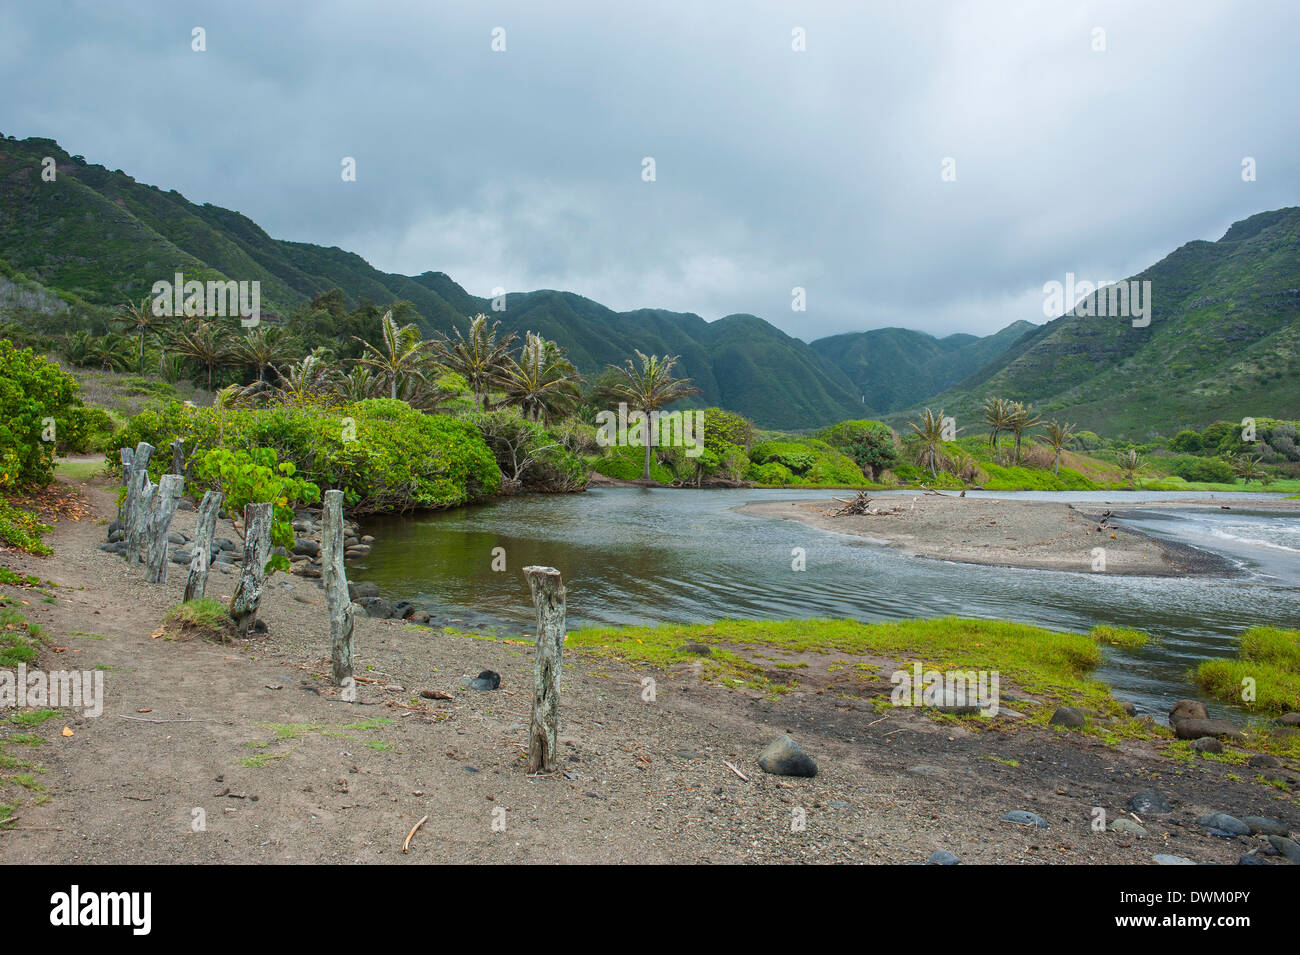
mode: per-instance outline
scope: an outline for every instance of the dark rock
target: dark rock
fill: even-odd
[[[926,864],[931,865],[961,865],[960,859],[954,854],[946,850],[941,849],[932,853],[928,859]]]
[[[107,539],[110,543],[124,541],[125,539],[125,533],[121,529],[110,531]]]
[[[1137,715],[1136,707],[1131,701],[1119,701],[1121,707],[1126,714],[1131,717]]]
[[[316,557],[321,553],[321,547],[317,542],[307,539],[297,539],[293,551],[294,554]]]
[[[1067,706],[1057,708],[1049,722],[1052,725],[1058,725],[1070,728],[1083,728],[1086,724],[1086,714],[1079,708]]]
[[[1238,740],[1245,738],[1239,728],[1226,720],[1189,718],[1181,719],[1174,727],[1177,738],[1182,739],[1197,739],[1208,736]]]
[[[1196,739],[1192,744],[1191,748],[1196,751],[1202,753],[1223,753],[1223,744],[1216,738],[1207,736]]]
[[[757,760],[759,767],[768,774],[802,777],[814,777],[817,773],[817,766],[814,760],[804,752],[789,734],[784,734],[771,742],[760,754]]]
[[[1175,725],[1185,719],[1192,719],[1205,720],[1209,718],[1205,705],[1197,700],[1184,699],[1176,702],[1171,709],[1169,716],[1171,725]]]
[[[1258,816],[1246,816],[1241,818],[1241,822],[1248,826],[1252,834],[1287,836],[1290,830],[1287,826],[1275,818]]]
[[[1242,854],[1239,858],[1238,865],[1273,865],[1253,851]]]
[[[124,541],[118,541],[99,545],[98,550],[116,554],[124,554],[126,549],[126,545]]]
[[[1255,754],[1248,758],[1247,765],[1253,768],[1278,768],[1281,764],[1277,757],[1269,754]]]
[[[500,675],[494,671],[488,670],[482,670],[479,675],[468,683],[468,687],[475,690],[484,691],[493,691],[498,689],[500,685]]]
[[[678,652],[688,654],[703,656],[710,656],[712,651],[709,646],[696,642],[688,642],[679,648]]]
[[[356,600],[366,597],[378,597],[380,592],[378,585],[372,582],[365,582],[361,583],[349,583],[348,587],[351,599]]]
[[[1269,835],[1268,840],[1272,847],[1289,860],[1294,863],[1300,864],[1300,844],[1289,838],[1277,835]]]
[[[177,550],[172,552],[169,559],[174,563],[181,565],[189,565],[191,561],[192,557],[191,553],[186,550]]]
[[[197,505],[188,499],[182,498],[177,505],[178,510],[190,512],[197,510]]]
[[[429,624],[432,618],[429,612],[416,610],[409,618],[413,623],[424,625]]]
[[[119,519],[115,519],[107,525],[107,533],[111,539],[112,535],[116,533],[123,533],[125,530],[125,525],[123,521]]]
[[[171,531],[168,535],[168,542],[175,545],[180,545],[185,543],[189,540],[183,534],[177,531]]]
[[[415,608],[409,601],[398,601],[392,604],[391,617],[395,619],[406,619],[412,616],[415,612]]]
[[[1012,810],[1003,815],[1000,819],[1022,825],[1045,829],[1050,828],[1048,823],[1035,813],[1030,812],[1023,810]]]
[[[392,606],[390,602],[378,597],[364,597],[355,601],[363,608],[367,616],[374,618],[387,618],[391,616],[392,610]]]
[[[227,538],[218,538],[214,540],[214,549],[225,552],[236,552],[236,547],[234,541]]]
[[[1300,712],[1289,712],[1278,718],[1277,723],[1282,726],[1296,727],[1300,727]]]
[[[1221,833],[1231,836],[1240,836],[1249,835],[1251,831],[1249,826],[1235,817],[1220,812],[1206,815],[1198,818],[1197,824],[1210,830],[1213,835]]]
[[[1167,799],[1160,794],[1153,791],[1146,791],[1133,796],[1128,803],[1128,810],[1139,815],[1162,814],[1170,813],[1172,809]]]

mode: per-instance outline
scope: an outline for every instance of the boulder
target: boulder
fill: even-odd
[[[389,618],[392,613],[392,603],[379,597],[363,597],[354,601],[360,605],[368,616],[374,618]]]
[[[1300,712],[1289,712],[1278,718],[1277,723],[1282,726],[1296,727],[1300,727]]]
[[[1049,722],[1050,725],[1058,725],[1070,728],[1083,728],[1086,724],[1086,714],[1079,708],[1067,706],[1060,706],[1054,713]]]
[[[1223,752],[1223,745],[1216,737],[1206,736],[1194,740],[1191,745],[1192,749],[1203,754],[1208,753],[1217,754]]]
[[[1044,829],[1050,828],[1049,824],[1038,815],[1029,811],[1021,810],[1012,810],[1003,815],[1000,819],[1021,825]]]
[[[365,582],[361,583],[349,583],[348,588],[351,599],[356,600],[365,597],[378,597],[380,592],[378,585],[372,582]]]
[[[1197,818],[1197,824],[1209,830],[1213,834],[1222,834],[1228,836],[1242,836],[1249,835],[1251,831],[1249,826],[1237,818],[1221,812],[1217,812]]]
[[[1197,700],[1184,699],[1176,702],[1170,711],[1169,718],[1171,725],[1175,725],[1185,719],[1194,719],[1205,720],[1209,718],[1205,705]]]
[[[1133,796],[1128,803],[1128,810],[1139,815],[1166,814],[1172,811],[1171,807],[1167,799],[1160,794],[1153,791],[1146,791]]]
[[[932,853],[928,859],[926,864],[931,865],[960,865],[961,861],[957,856],[949,851],[940,849]]]
[[[1110,831],[1123,833],[1139,837],[1144,837],[1148,835],[1147,829],[1127,817],[1118,817],[1111,822],[1108,827]]]
[[[1220,719],[1185,718],[1174,725],[1175,735],[1180,739],[1193,740],[1208,736],[1213,737],[1240,740],[1245,738],[1240,729],[1228,721]]]
[[[500,685],[500,675],[494,671],[488,670],[481,670],[477,677],[469,681],[468,686],[469,688],[480,691],[494,691],[498,689]]]
[[[320,545],[315,541],[308,539],[296,539],[293,551],[294,554],[315,557],[319,555],[321,551]]]
[[[1248,826],[1252,834],[1287,836],[1290,830],[1287,826],[1275,818],[1258,816],[1246,816],[1241,818],[1241,822]]]
[[[412,616],[415,612],[415,608],[409,601],[397,601],[392,604],[391,617],[395,619],[406,619]]]
[[[814,760],[804,752],[789,734],[784,734],[771,742],[760,754],[757,760],[759,767],[765,772],[775,775],[802,777],[814,777],[817,773],[817,766]]]
[[[1294,863],[1300,864],[1300,844],[1288,837],[1271,834],[1268,839],[1273,848],[1290,861]]]

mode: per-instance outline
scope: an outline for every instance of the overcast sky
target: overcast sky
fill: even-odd
[[[1218,239],[1233,220],[1300,201],[1299,2],[875,2],[483,2],[402,4],[374,2],[4,2],[0,3],[0,133],[55,138],[68,150],[162,188],[243,212],[274,236],[353,250],[385,272],[445,271],[474,294],[552,288],[575,291],[619,310],[647,306],[694,312],[710,320],[738,311],[758,314],[800,339],[894,324],[926,331],[988,333],[1020,318],[1041,323],[1044,281],[1122,279],[1192,239]],[[795,286],[807,289],[807,311],[790,308]],[[340,177],[343,157],[356,158],[356,182]],[[1255,159],[1257,181],[1242,181],[1242,158]],[[206,52],[191,50],[195,27],[206,30]],[[643,180],[644,157],[655,159],[655,182]],[[942,179],[944,158],[954,159],[955,181]],[[491,49],[497,27],[504,29],[505,52]],[[804,30],[806,50],[793,50],[795,28]]]

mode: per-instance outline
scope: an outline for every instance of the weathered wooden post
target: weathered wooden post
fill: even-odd
[[[184,476],[184,439],[178,438],[172,441],[170,445],[172,452],[172,466],[171,473]]]
[[[273,519],[273,504],[267,503],[246,503],[244,511],[244,552],[241,576],[230,606],[230,616],[234,619],[238,633],[242,636],[247,634],[254,624],[258,606],[265,582],[265,567],[270,557],[271,545],[271,530]]]
[[[223,497],[220,492],[207,490],[199,507],[195,537],[192,548],[192,556],[183,599],[187,601],[204,598],[209,568],[211,564],[213,542],[216,521]]]
[[[178,474],[167,474],[162,476],[152,499],[145,535],[145,551],[146,579],[153,583],[164,583],[167,578],[167,558],[170,526],[184,487],[184,478]]]
[[[128,563],[143,563],[146,558],[146,546],[151,510],[158,491],[158,485],[153,484],[146,472],[143,476],[143,485],[140,487],[134,502],[132,516],[128,519],[127,557]]]
[[[537,613],[537,627],[534,663],[534,690],[530,724],[527,773],[553,772],[555,767],[558,727],[559,683],[565,634],[565,591],[559,570],[550,567],[528,566],[522,570],[528,581]]]
[[[127,492],[122,511],[122,518],[124,522],[124,538],[127,545],[124,555],[128,563],[136,561],[139,550],[140,541],[138,528],[141,513],[137,505],[142,492],[149,482],[147,467],[154,450],[153,446],[145,442],[140,442],[133,452],[123,448],[122,460],[126,465],[129,452],[130,456],[129,470],[125,473]]]
[[[330,622],[331,654],[334,680],[341,685],[352,677],[354,645],[353,641],[354,611],[349,593],[344,561],[343,490],[334,489],[325,491],[322,539],[323,580]]]
[[[124,447],[119,450],[122,467],[123,483],[129,497],[131,484],[132,468],[134,453],[130,447]],[[127,503],[125,498],[119,507],[118,518],[122,523],[123,533],[125,537],[125,520],[127,513]]]

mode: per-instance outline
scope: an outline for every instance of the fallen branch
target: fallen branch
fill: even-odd
[[[425,815],[414,825],[408,834],[404,842],[402,849],[403,854],[409,853],[409,847],[412,839],[415,834],[422,826],[428,820],[429,816]]]
[[[118,714],[120,718],[128,720],[150,723],[175,723],[198,722],[213,722],[224,723],[229,726],[231,721],[224,721],[215,719],[201,718],[153,719],[141,717]]]

